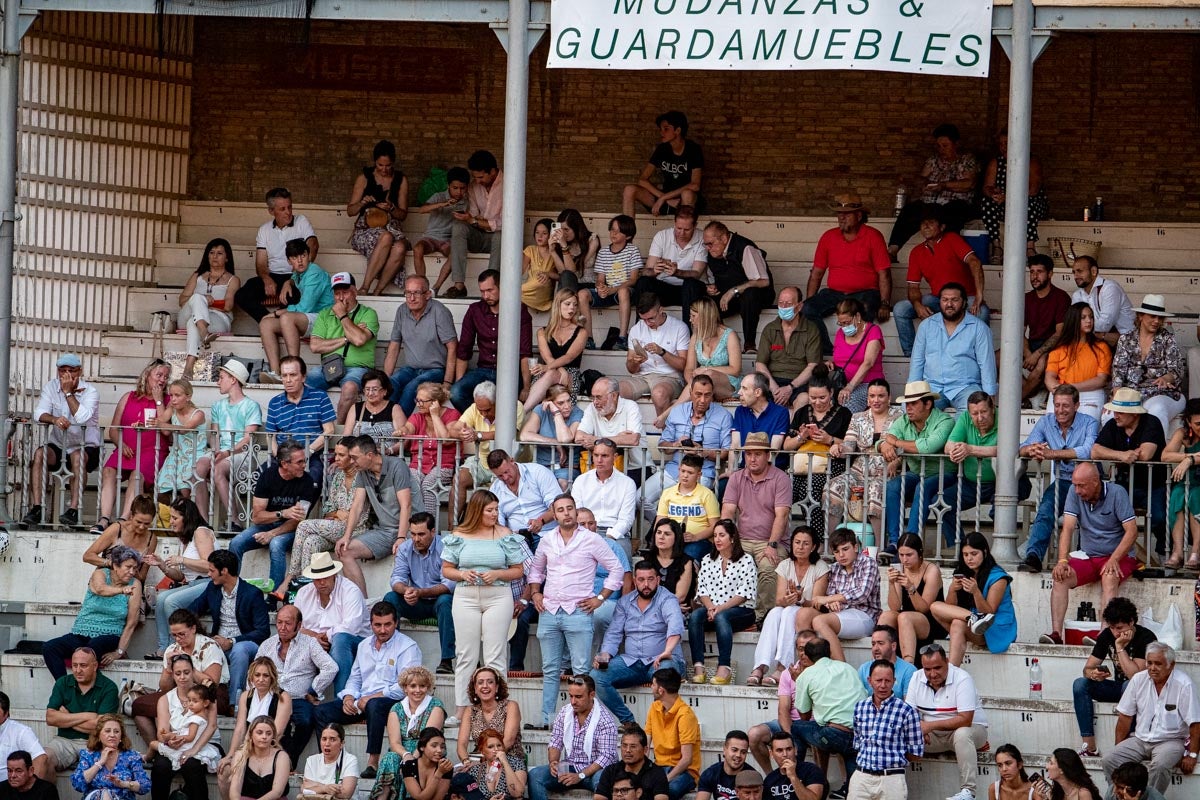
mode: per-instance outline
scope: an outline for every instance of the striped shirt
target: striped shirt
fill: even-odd
[[[299,402],[291,402],[285,393],[278,394],[269,400],[265,429],[266,433],[284,433],[306,440],[306,445],[313,438],[322,434],[324,423],[335,423],[336,413],[327,394],[305,386]]]
[[[907,767],[907,755],[922,756],[924,752],[924,741],[918,711],[893,695],[888,697],[881,706],[876,707],[872,696],[857,703],[854,710],[854,747],[857,752],[857,763],[860,768],[877,771]]]

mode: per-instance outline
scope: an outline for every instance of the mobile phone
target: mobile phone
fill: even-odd
[[[1096,667],[1097,670],[1104,673],[1108,674],[1112,673],[1110,669],[1107,665],[1101,664]]]
[[[562,223],[558,222],[551,222],[551,233],[553,233],[562,227]]]
[[[959,572],[955,572],[954,574],[953,572],[952,578],[962,579],[968,577],[964,574]]]
[[[680,441],[681,446],[689,448],[692,448],[697,446],[695,441],[689,437],[681,440]]]

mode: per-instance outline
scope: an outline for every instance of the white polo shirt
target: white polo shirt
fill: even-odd
[[[681,247],[676,240],[674,228],[670,227],[660,231],[653,237],[648,256],[675,262],[679,270],[693,270],[707,264],[707,252],[703,245],[703,237],[700,228],[695,229],[692,238],[685,246]],[[662,274],[655,278],[668,285],[680,286],[684,283],[682,278]]]
[[[651,343],[657,344],[672,354],[686,353],[690,343],[690,332],[686,324],[677,318],[667,315],[663,323],[654,329],[639,319],[631,328],[628,335],[631,350],[634,340],[644,345]],[[638,374],[643,375],[649,374],[674,376],[682,378],[681,372],[670,367],[661,355],[650,353],[646,362],[642,364]]]
[[[594,403],[586,405],[578,431],[599,438],[614,438],[621,434],[631,432],[642,436],[644,432],[644,424],[640,408],[636,401],[619,396],[616,410],[611,418],[607,418],[597,413]],[[630,468],[642,467],[646,464],[645,448],[640,445],[640,438],[638,446],[618,451],[624,453],[626,466]]]
[[[1188,738],[1190,725],[1200,722],[1200,703],[1197,699],[1194,684],[1186,674],[1176,667],[1170,674],[1161,692],[1156,690],[1147,670],[1137,673],[1129,682],[1116,708],[1118,713],[1137,717],[1134,737],[1146,743],[1184,740]]]
[[[46,753],[31,728],[10,718],[0,726],[0,781],[8,781],[7,756],[15,750],[24,750],[29,752],[31,757],[36,758]]]
[[[258,229],[256,240],[256,249],[263,249],[267,252],[269,272],[276,275],[290,275],[293,271],[286,258],[285,247],[287,242],[294,239],[305,239],[317,236],[305,215],[294,214],[292,224],[281,228],[276,227],[274,219],[269,220]]]
[[[923,721],[930,721],[946,719],[968,711],[974,711],[972,724],[987,727],[988,723],[972,677],[969,673],[959,667],[949,665],[945,684],[936,691],[932,689],[923,669],[918,669],[911,679],[905,701],[909,705],[915,707]]]

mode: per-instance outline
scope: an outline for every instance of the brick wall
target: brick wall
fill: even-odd
[[[1008,60],[994,45],[990,80],[847,72],[616,72],[545,70],[546,40],[534,51],[530,98],[528,207],[618,209],[620,186],[632,179],[657,140],[652,118],[670,107],[686,111],[709,162],[704,181],[711,208],[724,213],[822,214],[826,197],[844,186],[858,187],[879,209],[890,209],[898,176],[914,176],[929,148],[928,131],[943,119],[958,123],[968,147],[985,152],[992,132],[1006,120]],[[199,199],[254,200],[273,185],[287,184],[301,202],[341,203],[378,137],[393,139],[413,188],[433,165],[461,164],[473,149],[484,146],[502,157],[505,54],[494,34],[485,26],[313,23],[307,52],[297,22],[197,19],[190,194]],[[1099,193],[1111,219],[1200,221],[1200,156],[1197,152],[1196,74],[1200,73],[1200,38],[1167,34],[1069,35],[1055,39],[1035,67],[1034,150],[1043,160],[1053,214],[1072,219]],[[380,70],[397,53],[405,54],[409,64]]]

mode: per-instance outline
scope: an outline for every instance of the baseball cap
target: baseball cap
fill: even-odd
[[[331,279],[331,284],[333,288],[336,288],[344,286],[356,286],[356,282],[355,279],[351,273],[343,271],[333,275]]]
[[[450,794],[462,796],[468,800],[486,800],[484,793],[481,790],[478,781],[470,773],[464,772],[458,772],[452,778],[450,784]]]

